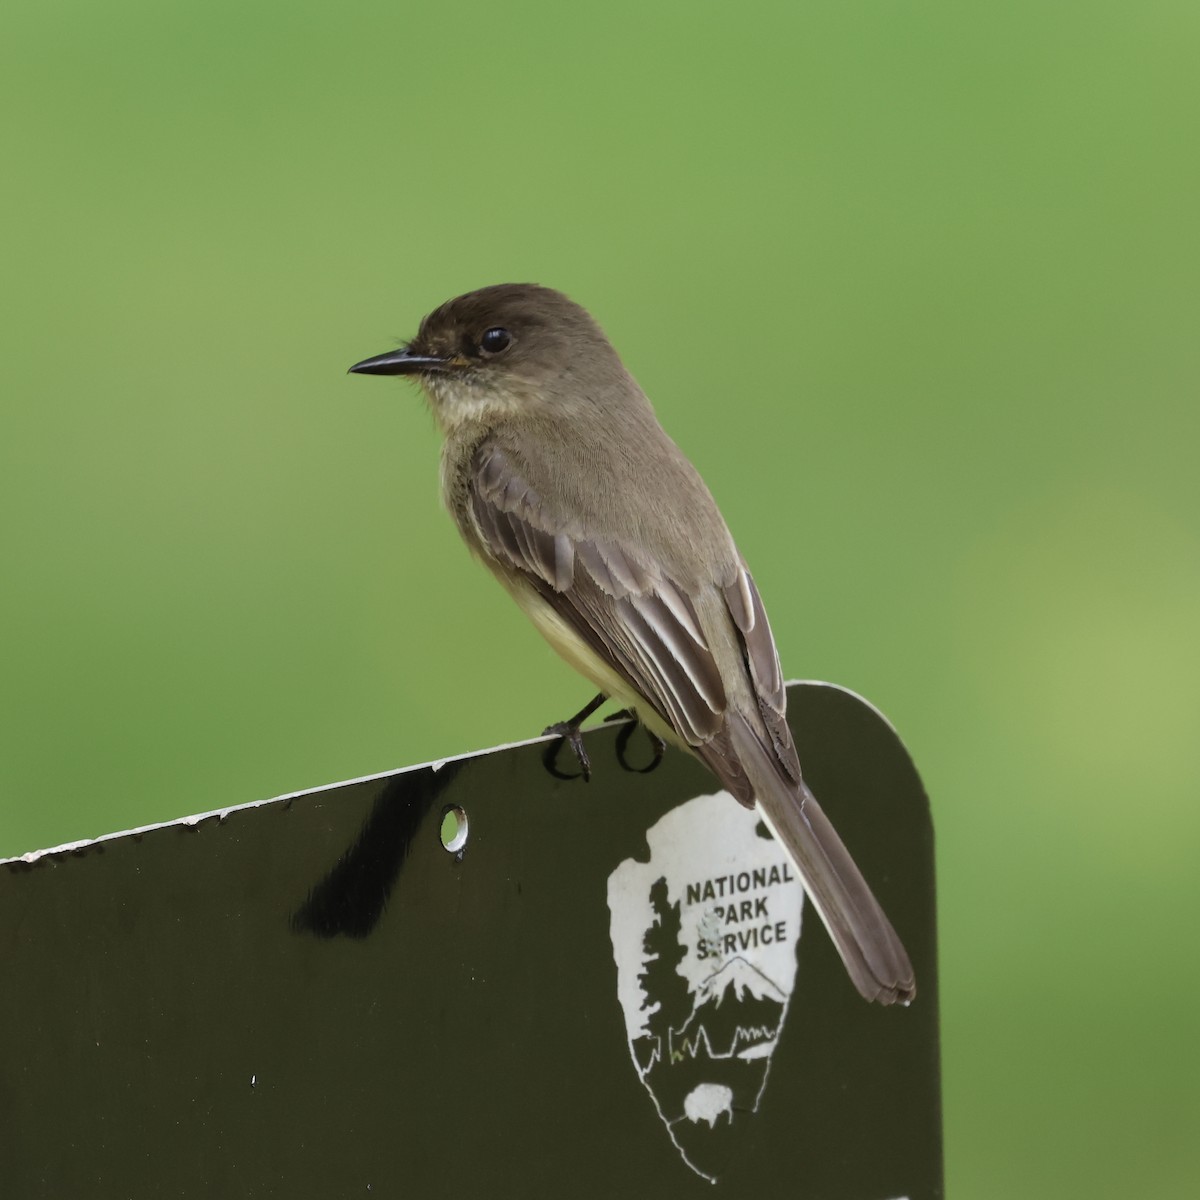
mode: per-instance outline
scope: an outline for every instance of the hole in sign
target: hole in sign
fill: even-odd
[[[465,849],[468,836],[468,820],[465,812],[460,806],[447,806],[443,811],[440,829],[440,839],[443,847],[448,853],[459,854]]]

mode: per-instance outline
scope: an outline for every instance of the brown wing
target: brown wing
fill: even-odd
[[[534,585],[570,628],[690,745],[699,747],[722,729],[727,700],[721,675],[687,592],[648,556],[610,538],[597,537],[577,523],[556,519],[535,489],[519,474],[506,452],[487,442],[476,453],[469,494],[470,511],[476,533],[484,549],[507,570],[518,572]]]

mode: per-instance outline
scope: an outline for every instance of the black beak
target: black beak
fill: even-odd
[[[448,360],[440,357],[414,353],[407,346],[396,350],[369,358],[357,363],[349,368],[349,372],[384,375],[407,375],[446,368]]]

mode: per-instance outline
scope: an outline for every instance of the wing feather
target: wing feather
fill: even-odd
[[[723,728],[727,698],[721,674],[694,609],[682,586],[633,548],[580,531],[574,523],[556,519],[498,446],[486,445],[477,451],[469,489],[471,514],[482,548],[508,571],[526,577],[589,648],[630,683],[633,690],[648,701],[663,720],[693,747],[710,740]]]
[[[724,589],[726,604],[741,636],[746,660],[761,716],[773,750],[773,759],[786,780],[798,784],[801,778],[799,762],[790,730],[786,721],[786,690],[777,650],[761,598],[749,571],[743,565],[733,582]]]

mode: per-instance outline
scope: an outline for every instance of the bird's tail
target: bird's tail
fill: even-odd
[[[909,1003],[915,995],[914,972],[901,941],[837,833],[803,780],[797,784],[781,775],[776,759],[743,715],[730,712],[728,727],[735,752],[753,787],[764,821],[788,852],[857,989],[866,999],[884,1004]]]

